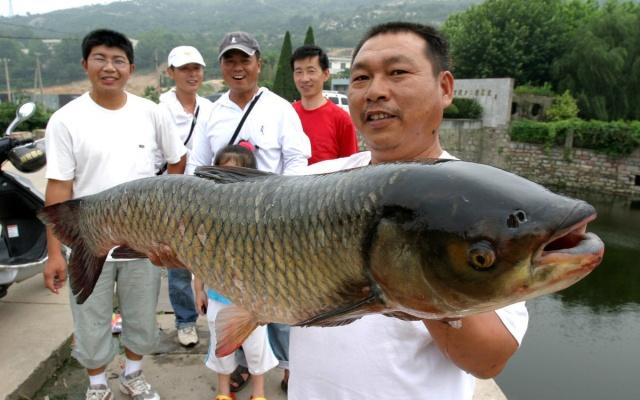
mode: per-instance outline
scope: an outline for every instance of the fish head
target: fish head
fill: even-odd
[[[370,269],[389,308],[423,318],[459,317],[497,309],[516,302],[564,289],[586,276],[601,262],[605,246],[595,234],[585,232],[587,224],[596,218],[596,210],[586,202],[559,195],[521,177],[489,166],[455,161],[437,165],[408,167],[411,171],[397,176],[388,191],[384,193],[380,215],[372,243]]]

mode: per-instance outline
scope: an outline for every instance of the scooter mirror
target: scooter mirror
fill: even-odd
[[[36,110],[36,104],[33,102],[27,102],[20,106],[16,112],[16,117],[23,121],[29,118],[33,115]]]
[[[4,136],[9,136],[13,131],[17,125],[31,117],[35,113],[36,109],[36,104],[33,102],[27,102],[22,105],[18,108],[16,112],[16,116],[7,129]]]

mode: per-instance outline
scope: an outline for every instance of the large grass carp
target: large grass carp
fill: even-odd
[[[219,315],[218,355],[228,354],[239,345],[258,323],[277,322],[295,325],[331,326],[348,323],[366,314],[379,313],[407,319],[454,318],[496,309],[521,300],[563,289],[587,275],[601,261],[605,246],[596,235],[584,232],[587,223],[596,217],[595,209],[587,203],[559,195],[516,175],[489,166],[460,161],[386,164],[315,176],[245,176],[241,169],[211,169],[219,182],[190,176],[163,176],[132,181],[94,195],[45,207],[39,215],[61,241],[72,249],[69,265],[71,289],[80,303],[90,295],[110,248],[123,244],[148,255],[162,245],[170,247],[178,260],[203,279],[206,284],[235,302]]]

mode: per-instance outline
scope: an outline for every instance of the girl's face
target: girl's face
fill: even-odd
[[[218,165],[221,166],[225,166],[240,167],[240,165],[238,164],[236,159],[232,158],[229,159]]]

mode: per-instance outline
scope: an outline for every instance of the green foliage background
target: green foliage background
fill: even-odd
[[[578,119],[570,119],[556,122],[542,122],[525,120],[513,121],[510,133],[512,140],[549,146],[563,146],[569,133],[573,133],[573,147],[590,149],[616,157],[627,156],[640,146],[640,121],[627,122],[621,121],[586,121]]]
[[[614,120],[622,119],[627,120],[640,119],[640,5],[636,1],[608,0],[601,3],[594,0],[487,0],[447,19],[443,29],[449,37],[454,64],[454,73],[457,78],[514,77],[517,85],[550,86],[559,94],[568,89],[577,101],[580,117],[587,119]]]

